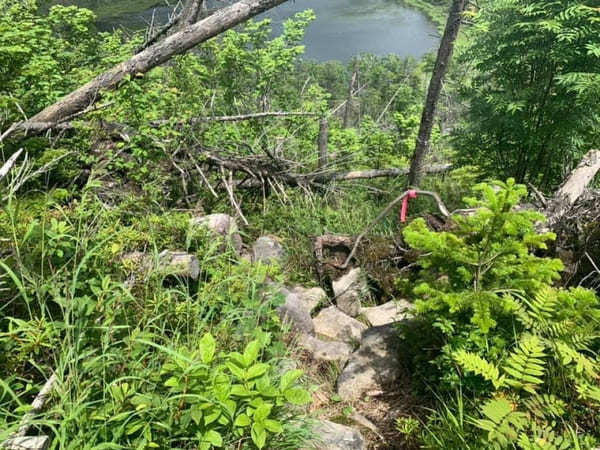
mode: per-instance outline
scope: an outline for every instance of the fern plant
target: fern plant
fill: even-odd
[[[582,288],[564,289],[551,286],[562,267],[560,261],[535,255],[534,250],[545,248],[546,241],[553,238],[552,233],[536,234],[535,223],[543,218],[538,213],[514,209],[526,192],[525,188],[509,180],[505,183],[478,186],[479,199],[466,199],[469,205],[477,208],[474,215],[454,217],[456,225],[452,231],[436,232],[428,230],[423,221],[416,220],[405,229],[404,235],[407,242],[422,253],[420,281],[413,293],[418,296],[417,313],[425,328],[419,330],[420,348],[424,349],[415,361],[416,365],[436,388],[436,396],[442,397],[454,387],[471,396],[471,424],[479,433],[479,447],[534,449],[586,448],[597,433],[594,425],[600,406],[598,358],[600,327],[600,303],[595,293]],[[424,360],[428,363],[426,369],[418,364]],[[423,336],[429,336],[424,346]],[[439,370],[431,371],[432,364]]]

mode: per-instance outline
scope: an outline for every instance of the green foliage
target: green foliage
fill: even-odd
[[[564,169],[578,160],[581,155],[598,144],[598,126],[600,115],[597,101],[600,85],[600,15],[596,2],[583,0],[564,0],[553,2],[534,0],[504,0],[485,3],[478,12],[470,14],[475,26],[469,30],[469,43],[458,63],[471,65],[475,75],[462,84],[462,98],[469,103],[469,113],[455,133],[460,162],[474,163],[495,176],[513,176],[520,182],[527,180],[548,187],[562,180]]]
[[[469,216],[454,216],[455,226],[452,231],[432,232],[418,218],[404,230],[405,240],[422,254],[419,260],[423,282],[415,288],[415,293],[422,296],[417,305],[417,315],[427,329],[425,346],[438,349],[415,358],[416,368],[423,371],[440,396],[459,388],[473,399],[468,414],[474,416],[460,432],[464,441],[485,443],[493,448],[560,449],[588,445],[596,430],[582,426],[600,411],[597,383],[598,347],[600,304],[593,292],[580,288],[566,290],[551,287],[562,266],[559,261],[537,256],[532,252],[545,248],[545,243],[553,235],[536,233],[535,225],[541,219],[540,214],[515,208],[525,193],[524,188],[511,181],[477,186],[480,198],[467,198],[467,205],[478,208]],[[438,424],[422,438],[425,443],[434,438],[441,443],[448,441],[448,448],[456,448],[456,437],[447,436],[448,430]],[[431,373],[431,363],[438,369]],[[571,432],[579,426],[580,433]]]

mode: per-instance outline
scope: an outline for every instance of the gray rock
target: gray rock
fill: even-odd
[[[184,252],[177,252],[165,250],[156,258],[152,255],[136,252],[129,253],[120,258],[124,267],[133,274],[133,282],[141,275],[145,276],[154,270],[164,276],[171,275],[189,278],[197,280],[200,273],[200,267],[198,258],[194,255]]]
[[[354,268],[339,279],[333,282],[333,288],[336,299],[336,303],[339,309],[352,317],[356,317],[360,313],[362,300],[368,297],[369,293],[366,277],[363,273],[360,268]]]
[[[381,305],[373,307],[366,307],[361,309],[361,312],[366,318],[372,326],[380,326],[385,325],[405,319],[409,314],[409,310],[413,309],[414,305],[403,299],[398,299],[400,300],[391,301]]]
[[[313,431],[316,436],[314,440],[308,448],[319,450],[366,450],[365,440],[359,431],[353,428],[325,420],[321,420],[313,427]]]
[[[197,281],[200,271],[199,259],[194,255],[183,252],[174,252],[166,250],[160,253],[158,270],[166,275],[170,275],[188,277]]]
[[[265,264],[282,263],[286,255],[284,250],[278,240],[270,236],[260,236],[253,245],[253,261]]]
[[[242,241],[235,219],[229,215],[217,213],[199,217],[195,217],[190,220],[190,224],[193,226],[200,226],[205,227],[212,231],[216,235],[222,237],[225,243],[231,246],[239,256],[242,249]]]
[[[277,308],[278,313],[282,321],[289,322],[294,330],[311,335],[315,335],[314,325],[310,314],[298,296],[290,292],[287,289],[283,288],[279,291],[285,296],[285,303]]]
[[[49,437],[45,435],[41,436],[32,436],[16,437],[9,439],[2,443],[0,443],[0,448],[7,450],[47,450],[51,442]]]
[[[351,346],[343,342],[325,341],[319,339],[311,335],[301,335],[298,341],[298,345],[312,354],[313,357],[318,360],[331,361],[340,361],[345,362],[353,351]]]
[[[365,392],[380,389],[398,378],[400,370],[400,363],[397,347],[398,337],[393,325],[386,325],[371,328],[364,332],[359,350],[353,353],[338,380],[337,392],[344,401],[351,401],[360,398]]]
[[[296,286],[290,291],[292,292],[300,297],[308,311],[311,313],[323,300],[327,298],[327,295],[323,289],[318,287],[307,288],[300,286]]]
[[[333,305],[320,311],[318,315],[313,320],[316,334],[330,339],[348,342],[356,342],[360,341],[362,333],[367,329],[367,326],[355,319],[345,314]]]

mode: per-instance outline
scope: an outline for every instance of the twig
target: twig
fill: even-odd
[[[232,205],[236,210],[239,216],[247,227],[249,223],[243,214],[238,204],[235,199],[233,192],[233,187],[229,183],[226,178],[224,168],[221,166],[220,168],[222,176],[222,180],[225,187],[229,195]],[[230,173],[231,175],[231,170]]]
[[[16,162],[16,161],[20,155],[23,151],[22,147],[10,157],[6,162],[0,169],[0,179],[1,179],[7,175],[8,173],[12,168]]]
[[[365,228],[357,238],[351,251],[343,265],[340,266],[341,269],[345,269],[353,258],[361,241],[372,229],[379,222],[388,214],[390,210],[407,196],[412,190],[407,190],[387,205],[382,212],[378,215],[374,221]],[[437,193],[429,191],[414,190],[419,195],[424,195],[432,197],[436,201],[438,208],[444,217],[450,217],[450,214],[448,210]]]
[[[54,388],[57,381],[57,376],[54,372],[36,396],[31,405],[31,410],[22,417],[18,431],[11,437],[18,437],[25,436],[31,427],[30,420],[41,411]]]

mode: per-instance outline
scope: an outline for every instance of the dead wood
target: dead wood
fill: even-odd
[[[248,19],[287,1],[285,0],[242,0],[232,5],[221,9],[206,18],[186,27],[180,31],[151,46],[95,78],[83,86],[64,97],[56,103],[47,107],[30,119],[9,128],[10,132],[2,134],[3,139],[15,134],[19,131],[26,133],[30,130],[30,123],[45,123],[49,127],[64,120],[68,117],[91,106],[101,98],[103,90],[115,88],[125,76],[142,74],[168,61],[174,56],[185,52],[197,45],[243,22]],[[47,128],[36,131],[45,131]]]

